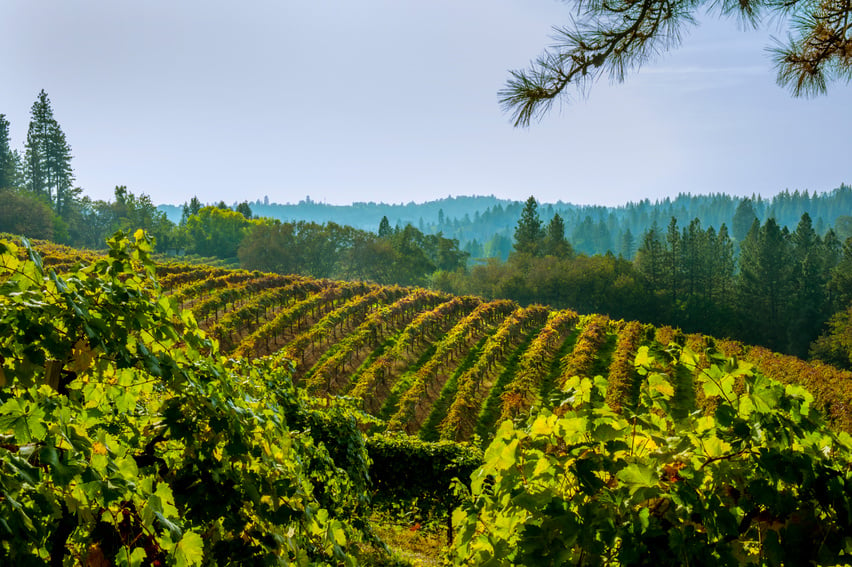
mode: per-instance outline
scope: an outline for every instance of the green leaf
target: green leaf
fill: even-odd
[[[725,373],[718,371],[718,367],[711,367],[707,374],[703,384],[703,390],[705,395],[710,398],[721,397],[728,401],[732,401],[736,396],[733,390],[736,381],[736,377],[729,373]]]
[[[18,442],[27,443],[43,439],[47,432],[44,422],[45,413],[41,408],[29,402],[21,403],[19,399],[11,398],[0,409],[0,431],[12,429]]]
[[[669,399],[673,397],[675,393],[674,388],[668,378],[661,374],[657,373],[654,373],[649,376],[647,381],[649,390],[652,394],[656,393],[667,399]]]
[[[640,489],[654,486],[658,484],[659,476],[654,469],[643,464],[637,463],[633,463],[618,472],[616,475],[618,479],[628,486],[631,495]]]
[[[557,418],[555,415],[539,415],[530,427],[530,435],[534,437],[541,436],[547,436],[552,435]]]
[[[196,532],[186,532],[183,537],[176,545],[174,551],[176,566],[183,567],[201,565],[204,556],[203,549],[203,540]]]
[[[336,545],[341,546],[346,546],[346,534],[341,523],[336,521],[331,524],[329,530],[329,534],[330,538]]]
[[[519,441],[516,437],[509,442],[509,443],[488,455],[486,455],[486,465],[489,469],[496,470],[504,470],[514,466],[517,460]]]
[[[646,368],[650,366],[653,360],[649,353],[649,346],[641,346],[638,350],[637,354],[634,361],[635,366],[639,367]]]
[[[117,567],[138,567],[144,564],[147,558],[147,554],[144,548],[136,547],[128,554],[126,549],[123,549],[116,557],[116,563]]]

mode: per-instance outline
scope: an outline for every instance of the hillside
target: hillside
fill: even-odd
[[[848,412],[850,374],[735,343],[607,317],[424,290],[155,262],[150,239],[140,229],[132,242],[120,233],[109,241],[108,256],[46,244],[40,250],[0,241],[2,338],[0,479],[4,488],[0,504],[11,528],[0,532],[0,563],[7,564],[210,564],[403,565],[384,542],[422,565],[443,554],[458,565],[484,565],[513,555],[517,565],[595,564],[608,557],[620,565],[647,564],[647,557],[661,557],[660,565],[847,564],[849,553],[852,440]],[[428,540],[400,537],[422,529]],[[445,528],[447,547],[437,540]]]
[[[696,334],[683,334],[679,330],[536,306],[521,307],[509,300],[487,301],[472,296],[458,297],[426,289],[354,283],[177,264],[160,264],[157,270],[161,286],[183,307],[192,310],[201,327],[219,341],[222,352],[238,357],[254,357],[281,351],[295,363],[295,380],[314,394],[360,397],[363,409],[384,422],[380,429],[405,432],[429,440],[471,440],[475,434],[487,442],[499,421],[519,415],[532,406],[558,405],[563,384],[574,375],[602,375],[610,380],[607,402],[617,409],[634,406],[640,379],[632,362],[640,345],[661,352],[673,341],[699,353],[702,366],[708,363],[704,354],[707,347],[750,362],[771,378],[808,387],[835,427],[852,432],[852,373],[826,365],[813,364],[762,348]],[[54,245],[41,245],[46,264],[60,271],[88,254]],[[704,395],[684,376],[677,395],[693,408],[701,407]]]

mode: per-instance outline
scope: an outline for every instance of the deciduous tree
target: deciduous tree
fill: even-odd
[[[50,240],[54,238],[53,213],[47,204],[35,196],[25,191],[0,188],[0,232],[6,232],[26,236],[30,238],[38,238]]]
[[[203,256],[215,256],[221,258],[233,258],[237,256],[237,250],[248,226],[249,222],[243,215],[228,208],[224,208],[208,206],[201,209],[198,214],[189,217],[184,228],[192,251]]]

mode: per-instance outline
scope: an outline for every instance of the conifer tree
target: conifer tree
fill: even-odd
[[[672,217],[668,226],[666,237],[665,269],[668,289],[671,299],[673,305],[676,305],[678,300],[678,293],[681,286],[681,274],[682,270],[681,265],[682,245],[681,236],[677,224],[677,219]]]
[[[549,255],[561,258],[566,258],[572,256],[572,250],[570,244],[565,237],[565,228],[563,220],[558,213],[553,215],[547,227],[543,243],[543,251],[544,255]]]
[[[711,276],[709,280],[707,297],[722,305],[733,305],[734,276],[736,268],[736,261],[734,251],[734,244],[729,234],[727,226],[723,223],[720,227],[718,232],[711,236],[708,228],[708,239],[710,243],[709,260],[711,264],[710,272]]]
[[[250,206],[247,200],[239,203],[235,209],[235,210],[243,215],[247,219],[251,219],[253,214]]]
[[[25,172],[28,189],[38,196],[42,197],[54,207],[54,211],[61,215],[66,211],[70,202],[80,191],[72,188],[73,172],[70,164],[71,158],[71,149],[61,128],[54,117],[52,108],[46,92],[42,89],[31,109],[31,120],[28,129],[25,158]]]
[[[769,218],[762,227],[756,219],[746,237],[741,244],[740,261],[740,271],[738,287],[742,313],[753,323],[758,336],[755,342],[766,345],[776,350],[783,348],[786,337],[785,326],[785,317],[790,296],[793,261],[789,236],[786,229],[782,230],[773,218]]]
[[[665,249],[660,234],[659,227],[655,221],[651,228],[644,234],[641,246],[637,252],[635,262],[640,273],[644,276],[649,288],[654,291],[662,289],[664,278]]]
[[[629,227],[621,234],[621,255],[625,258],[629,260],[633,258],[634,254],[635,240],[634,236]]]
[[[4,114],[0,114],[0,189],[15,187],[17,183],[18,175],[17,168],[18,166],[15,154],[11,147],[9,126],[11,125],[6,119]]]
[[[378,236],[381,238],[386,238],[392,235],[392,230],[387,216],[383,216],[380,222],[378,230]]]
[[[515,230],[514,237],[514,248],[516,252],[535,256],[541,254],[541,247],[544,236],[544,232],[540,218],[537,209],[537,203],[534,197],[530,196],[526,202]]]
[[[732,233],[734,238],[739,242],[745,239],[753,223],[757,218],[751,199],[743,199],[737,206],[736,210],[732,219]]]
[[[824,323],[830,315],[827,293],[828,276],[837,258],[837,253],[826,245],[813,229],[811,217],[808,213],[804,213],[796,229],[791,236],[793,261],[791,283],[793,293],[792,297],[787,351],[803,357],[807,354],[810,343],[816,339]]]
[[[180,225],[184,226],[189,218],[194,215],[197,215],[203,206],[199,199],[194,195],[188,203],[184,202],[182,209],[182,216],[180,221]]]
[[[708,256],[707,241],[707,233],[701,229],[701,221],[695,217],[683,230],[681,238],[681,261],[685,296],[690,297],[698,295],[700,289],[706,289],[709,274],[706,269]]]

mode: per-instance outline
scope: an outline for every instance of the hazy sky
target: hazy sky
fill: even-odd
[[[14,147],[23,150],[30,108],[40,89],[46,90],[71,147],[77,182],[91,198],[111,199],[116,184],[151,196],[156,203],[180,203],[197,194],[203,202],[253,200],[268,195],[273,202],[295,202],[309,195],[313,200],[344,204],[354,201],[419,202],[452,195],[480,195],[614,205],[646,198],[655,199],[683,192],[771,195],[787,188],[822,192],[852,181],[849,134],[852,123],[852,85],[833,84],[827,97],[795,99],[777,85],[767,47],[778,30],[742,32],[734,21],[707,19],[686,36],[683,46],[617,84],[598,82],[587,99],[574,99],[528,129],[515,129],[498,105],[497,94],[512,68],[525,67],[550,42],[551,26],[569,22],[571,6],[554,0],[293,0],[245,1],[1,0],[0,13],[0,110],[11,122]]]

